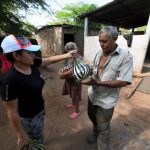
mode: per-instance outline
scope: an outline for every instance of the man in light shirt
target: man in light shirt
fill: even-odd
[[[119,99],[119,94],[121,87],[131,84],[132,80],[132,75],[133,59],[130,53],[126,50],[119,47],[116,43],[116,41],[118,37],[118,32],[116,27],[110,26],[104,26],[100,31],[99,35],[99,39],[100,45],[102,49],[96,55],[93,62],[93,71],[92,78],[86,81],[82,81],[82,84],[89,85],[90,85],[88,89],[88,113],[89,117],[93,124],[93,132],[94,134],[88,137],[88,143],[91,144],[97,142],[98,148],[98,150],[108,150],[110,149],[109,145],[110,141],[110,123],[114,110],[114,108]]]

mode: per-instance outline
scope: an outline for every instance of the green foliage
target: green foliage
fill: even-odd
[[[25,10],[26,12],[28,11],[30,7],[36,8],[40,8],[44,10],[48,10],[48,7],[45,1],[46,0],[3,0],[0,4],[0,31],[2,31],[8,34],[10,33],[14,34],[18,34],[22,33],[23,34],[28,35],[30,31],[31,28],[33,32],[35,29],[35,27],[31,25],[27,24],[29,23],[24,23],[22,19],[24,17],[18,14],[19,9],[20,10]]]
[[[119,28],[120,35],[129,34],[133,33],[132,32],[132,29],[129,29]]]
[[[144,26],[136,28],[136,31],[144,31],[145,33],[147,26]]]
[[[131,34],[132,33],[132,29],[128,29],[120,28],[119,31],[120,29],[120,34]],[[138,27],[133,30],[135,31],[142,31],[146,32],[146,30],[147,26],[140,26],[142,27]]]
[[[80,3],[74,4],[70,4],[65,6],[61,11],[57,11],[56,14],[57,21],[61,22],[61,23],[76,24],[76,21],[75,21],[80,14],[83,13],[96,9],[98,7],[94,4],[88,4],[81,2]]]
[[[73,4],[69,4],[65,6],[62,10],[56,12],[55,18],[56,16],[56,20],[55,22],[51,22],[48,24],[69,24],[74,25],[75,30],[78,31],[79,29],[79,31],[83,29],[84,24],[84,20],[81,20],[77,17],[83,13],[85,13],[96,9],[98,7],[94,4],[88,4],[81,2],[79,3]],[[89,27],[93,29],[98,29],[96,28],[100,29],[101,25],[96,23],[92,23],[92,21],[89,25]]]

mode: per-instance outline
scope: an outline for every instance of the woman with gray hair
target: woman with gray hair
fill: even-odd
[[[68,75],[64,77],[65,72],[72,68],[72,59],[68,59],[68,57],[64,62],[64,66],[65,70],[64,70],[60,73],[60,77],[63,78],[65,78],[65,81],[63,87],[62,95],[70,95],[70,96],[72,100],[72,102],[70,104],[66,105],[66,108],[73,108],[74,110],[70,116],[69,117],[69,118],[74,119],[75,119],[80,115],[79,108],[79,103],[81,100],[81,92],[82,90],[81,83],[79,80],[78,82],[76,81],[75,80],[72,76],[72,74]],[[65,53],[67,53],[72,50],[75,49],[77,49],[77,47],[76,43],[72,42],[68,42],[67,44],[66,42],[65,49]],[[82,57],[78,54],[76,59],[78,59]]]

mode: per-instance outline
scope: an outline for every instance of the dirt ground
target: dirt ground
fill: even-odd
[[[87,110],[87,86],[83,86],[82,96],[82,100],[80,104],[80,108],[81,114],[78,119],[72,120],[68,117],[72,110],[65,109],[65,105],[70,102],[70,98],[67,96],[61,96],[63,81],[59,79],[57,72],[62,64],[58,63],[59,64],[52,65],[47,68],[41,70],[46,82],[43,93],[45,100],[46,113],[45,120],[45,135],[46,145],[48,150],[96,150],[96,144],[92,145],[88,145],[86,142],[86,138],[91,132],[92,127],[91,123],[88,118],[86,108]],[[140,79],[134,77],[133,84],[122,89],[120,99],[116,107],[111,124],[111,150],[150,150],[150,95],[142,93],[137,91],[130,99],[127,99],[127,96],[136,85]],[[4,110],[0,100],[0,150],[14,150],[16,142],[16,138],[13,131],[9,126],[5,111]]]

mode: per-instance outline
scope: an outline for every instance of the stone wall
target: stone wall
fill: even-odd
[[[54,55],[55,53],[54,46],[55,48],[54,43],[54,32],[53,28],[48,28],[43,30],[42,30],[38,32],[39,33],[35,35],[36,39],[37,40],[39,45],[41,45],[42,48],[41,49],[42,55],[45,56],[50,55]]]
[[[54,27],[54,29],[53,27],[54,31],[53,40],[54,38],[53,42],[54,54],[62,54],[62,43],[63,45],[62,36],[62,27]]]
[[[42,47],[41,52],[42,50],[42,55],[45,56],[54,55],[63,53],[64,49],[64,34],[70,34],[74,35],[74,39],[76,44],[77,44],[79,51],[79,52],[81,55],[83,54],[84,40],[83,32],[75,32],[73,28],[66,28],[61,26],[57,27],[53,26],[53,27],[44,28],[38,32],[35,36],[38,42]]]

